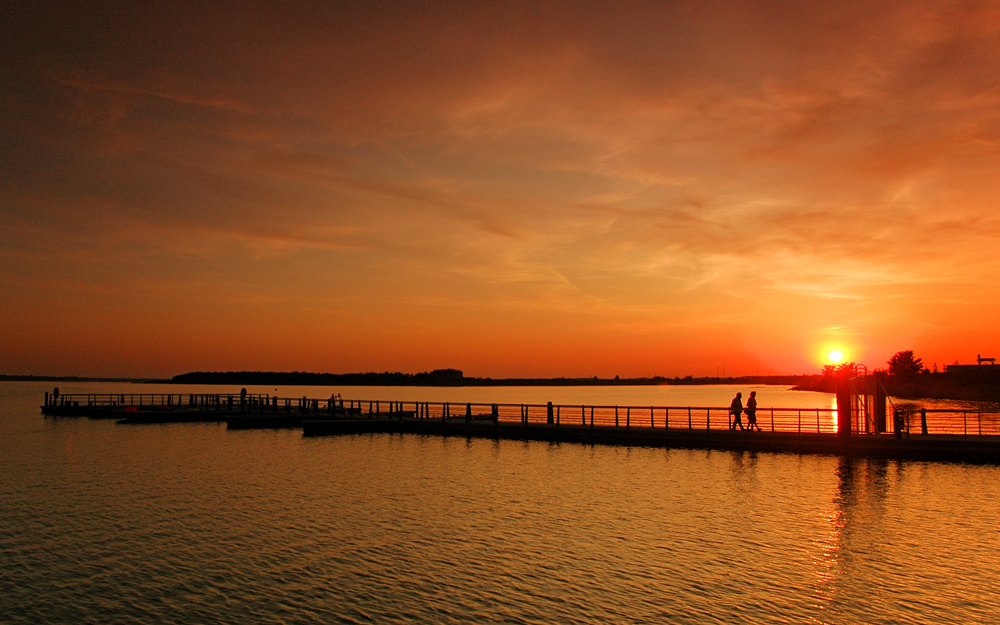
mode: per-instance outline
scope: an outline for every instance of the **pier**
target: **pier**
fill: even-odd
[[[575,443],[826,454],[856,456],[1000,463],[1000,411],[962,410],[893,410],[892,418],[879,421],[857,401],[848,418],[831,408],[800,408],[760,407],[756,413],[760,431],[733,430],[729,407],[695,406],[579,405],[436,402],[333,398],[284,398],[262,394],[74,394],[54,396],[47,393],[41,409],[46,416],[114,419],[123,424],[202,422],[227,423],[227,429],[282,428],[301,429],[306,436],[342,435],[361,433],[389,433],[494,438]],[[850,436],[839,429],[846,423],[850,425]]]

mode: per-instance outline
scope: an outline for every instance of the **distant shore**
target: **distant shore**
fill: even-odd
[[[518,378],[466,377],[460,370],[444,369],[421,373],[379,372],[340,374],[326,373],[258,371],[222,372],[193,372],[181,374],[168,379],[17,375],[0,375],[0,381],[55,382],[102,382],[248,386],[415,386],[438,387],[512,387],[553,386],[576,387],[611,386],[637,386],[762,385],[787,386],[794,390],[832,393],[836,390],[833,378],[822,375],[786,375],[714,377],[710,376],[615,378],[586,377]],[[999,403],[1000,399],[1000,368],[991,368],[978,375],[957,375],[949,373],[924,373],[906,378],[886,377],[883,382],[890,396],[906,399],[940,399]]]
[[[257,385],[334,386],[338,385],[361,386],[426,386],[449,387],[544,386],[615,386],[753,384],[791,386],[806,382],[810,376],[803,375],[793,376],[683,377],[601,378],[597,377],[577,378],[558,377],[552,378],[507,378],[467,377],[459,370],[445,369],[414,374],[383,372],[341,374],[298,372],[194,372],[175,376],[168,382],[180,384]]]
[[[542,378],[509,378],[465,377],[461,371],[448,369],[414,374],[394,372],[355,373],[343,374],[299,372],[267,372],[253,371],[231,372],[193,372],[178,375],[168,379],[134,378],[115,378],[70,376],[0,375],[0,381],[153,383],[170,384],[257,386],[395,386],[465,387],[534,386],[640,386],[663,385],[765,385],[790,386],[808,383],[813,376],[808,375],[701,377],[688,376],[682,377],[601,378],[597,377],[573,378],[564,377]]]
[[[172,381],[168,379],[131,378],[119,377],[96,377],[74,376],[50,376],[28,375],[4,375],[0,374],[0,382],[6,381],[27,382],[104,382],[127,383],[169,383]]]
[[[943,372],[928,372],[901,378],[887,376],[883,381],[889,395],[903,399],[938,399],[1000,403],[1000,371],[996,371],[991,368],[977,375],[962,374],[962,375]],[[792,390],[827,392],[835,392],[835,383],[832,377],[820,375],[809,376],[793,386]]]

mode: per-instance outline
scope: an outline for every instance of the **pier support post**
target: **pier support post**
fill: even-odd
[[[839,438],[846,439],[852,437],[852,424],[853,418],[852,409],[854,397],[851,388],[851,374],[854,372],[847,370],[843,370],[836,375],[836,391],[838,420],[837,434]]]
[[[872,415],[877,429],[880,433],[886,431],[887,420],[886,397],[886,393],[882,381],[885,375],[885,372],[874,372],[873,379],[872,399],[873,403]],[[896,430],[894,421],[894,431]]]

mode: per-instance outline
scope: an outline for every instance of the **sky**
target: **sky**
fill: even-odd
[[[831,348],[874,369],[899,350],[912,349],[930,367],[1000,355],[1000,4],[983,2],[289,2],[189,3],[3,2],[0,78],[0,374],[164,377],[195,370],[404,371],[459,368],[469,377],[814,374]]]

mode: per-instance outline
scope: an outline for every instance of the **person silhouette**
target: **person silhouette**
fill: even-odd
[[[738,426],[742,432],[745,429],[742,423],[741,415],[743,411],[742,399],[742,393],[738,392],[732,401],[730,408],[730,412],[733,417],[733,420],[730,429],[734,432],[737,426]]]
[[[761,430],[757,422],[756,415],[757,404],[756,391],[751,391],[746,405],[745,412],[747,416],[747,426],[751,432],[756,428],[757,432]]]

